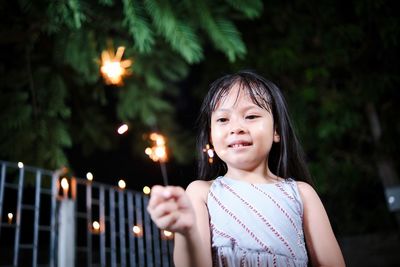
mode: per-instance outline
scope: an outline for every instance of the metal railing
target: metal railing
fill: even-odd
[[[60,185],[60,174],[56,172],[35,168],[12,162],[0,161],[1,170],[0,175],[0,266],[144,266],[166,267],[173,266],[171,254],[173,243],[172,236],[158,229],[152,222],[146,210],[148,197],[141,193],[87,180],[73,177],[68,179],[69,189],[63,189]]]

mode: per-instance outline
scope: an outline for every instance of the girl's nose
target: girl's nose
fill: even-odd
[[[233,129],[231,132],[231,134],[242,134],[246,132],[244,130],[240,128],[235,128],[237,129]]]
[[[239,122],[234,122],[232,125],[230,133],[233,134],[241,134],[245,133],[246,130],[245,129],[241,123]]]

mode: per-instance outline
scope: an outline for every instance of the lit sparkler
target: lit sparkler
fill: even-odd
[[[130,74],[128,69],[132,64],[132,60],[126,59],[128,60],[121,60],[125,49],[125,47],[121,46],[117,50],[115,54],[113,50],[106,50],[102,52],[101,57],[101,68],[100,70],[106,83],[119,86],[123,84],[122,77]]]
[[[208,161],[211,165],[213,163],[214,151],[210,146],[208,143],[205,148],[204,147],[203,152],[207,153],[208,157]]]
[[[164,185],[168,185],[168,180],[166,167],[165,163],[168,159],[168,157],[166,147],[166,142],[164,136],[160,134],[156,133],[151,133],[150,135],[150,139],[153,143],[153,147],[148,147],[145,149],[145,153],[154,161],[158,161],[160,164],[161,169],[164,183]]]

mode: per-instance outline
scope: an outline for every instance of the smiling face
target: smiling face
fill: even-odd
[[[251,172],[259,170],[260,172],[267,173],[268,155],[273,142],[279,142],[279,135],[275,132],[273,118],[270,111],[255,104],[249,95],[249,91],[235,83],[227,94],[221,98],[211,116],[211,140],[216,153],[227,165],[228,169],[227,176],[231,173],[237,171],[247,171]]]

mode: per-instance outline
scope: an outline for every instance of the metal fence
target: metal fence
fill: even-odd
[[[172,266],[172,236],[158,229],[152,222],[146,210],[148,197],[141,193],[91,181],[72,177],[67,179],[68,189],[62,187],[60,173],[22,165],[22,163],[16,163],[0,161],[1,168],[0,180],[0,266],[144,266],[167,267]]]

